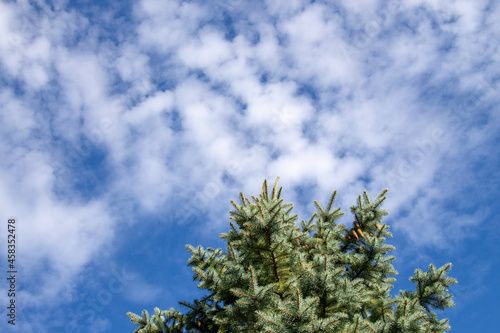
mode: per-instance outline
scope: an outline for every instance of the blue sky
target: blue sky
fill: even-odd
[[[500,292],[498,209],[500,171],[500,64],[500,3],[486,0],[332,1],[277,0],[269,1],[220,0],[216,1],[48,1],[0,1],[0,217],[4,224],[0,232],[2,248],[6,249],[7,218],[17,218],[17,326],[6,324],[7,285],[5,277],[0,284],[1,332],[133,332],[134,326],[124,313],[173,307],[185,311],[176,302],[203,296],[192,280],[185,244],[224,248],[218,234],[228,231],[230,201],[241,191],[250,196],[258,194],[264,178],[272,182],[279,175],[285,201],[295,203],[295,212],[304,220],[314,212],[313,200],[325,202],[333,190],[338,190],[338,203],[347,214],[357,195],[365,189],[374,196],[389,187],[386,221],[393,230],[398,274],[395,290],[413,288],[408,281],[414,269],[453,262],[452,276],[460,282],[452,288],[457,306],[446,312],[454,332],[495,332]],[[349,213],[342,222],[351,223]]]

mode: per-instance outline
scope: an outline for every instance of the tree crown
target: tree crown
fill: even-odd
[[[316,211],[308,221],[302,220],[300,228],[296,223],[298,216],[292,213],[293,205],[283,203],[281,196],[282,187],[277,187],[278,177],[270,194],[265,180],[259,198],[252,196],[251,200],[240,193],[241,204],[231,201],[234,208],[230,213],[230,231],[219,236],[227,241],[226,254],[220,249],[186,246],[192,255],[188,262],[194,272],[194,280],[199,281],[198,287],[209,292],[205,297],[192,303],[178,302],[189,309],[185,315],[174,309],[163,311],[156,308],[151,318],[146,310],[139,316],[129,312],[130,320],[138,325],[134,333],[185,332],[369,332],[445,332],[450,329],[447,319],[439,320],[434,308],[442,310],[455,306],[448,288],[457,281],[447,276],[452,264],[447,264],[437,269],[431,264],[425,273],[418,269],[410,280],[416,284],[416,291],[402,291],[394,298],[389,294],[397,273],[392,265],[395,257],[390,254],[395,248],[384,241],[392,236],[388,225],[382,222],[384,216],[388,214],[382,207],[387,191],[386,189],[373,201],[365,190],[355,204],[349,208],[354,218],[351,228],[337,221],[344,213],[334,206],[336,191],[332,193],[325,208],[315,200]]]

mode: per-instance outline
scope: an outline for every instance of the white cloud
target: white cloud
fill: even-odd
[[[13,92],[9,89],[4,89],[0,91],[0,116],[4,127],[1,133],[4,140],[11,140],[17,143],[19,143],[29,139],[31,130],[35,128],[36,124],[33,118],[34,114],[33,110],[28,109],[21,101],[13,96]]]
[[[181,46],[178,52],[179,56],[184,62],[188,66],[205,68],[206,67],[216,66],[230,59],[231,55],[231,51],[230,42],[226,41],[223,36],[219,32],[204,28],[199,33],[199,40],[195,40],[191,42],[188,42]]]
[[[270,14],[276,15],[281,17],[281,18],[290,16],[302,10],[307,4],[307,2],[303,0],[295,0],[289,1],[279,0],[277,1],[266,1],[267,10],[268,10]]]
[[[18,238],[19,263],[27,276],[39,276],[41,271],[51,273],[52,279],[48,280],[42,279],[36,290],[25,290],[25,293],[32,293],[32,297],[33,304],[42,303],[50,299],[54,301],[68,286],[71,281],[90,260],[99,252],[101,247],[112,239],[114,219],[106,211],[105,203],[96,201],[84,202],[76,202],[70,199],[62,200],[55,197],[53,193],[55,178],[48,153],[40,151],[29,151],[20,148],[1,152],[6,156],[10,156],[16,163],[2,166],[2,174],[10,176],[2,181],[0,187],[0,196],[5,204],[1,212],[1,216],[12,216],[18,219],[16,223]]]
[[[175,51],[176,48],[182,45],[192,37],[192,35],[199,27],[200,22],[206,18],[207,14],[198,6],[194,3],[183,2],[179,3],[173,1],[167,3],[157,0],[146,0],[140,2],[135,8],[134,13],[141,21],[138,27],[139,38],[138,42],[142,45],[154,48],[163,52]]]
[[[149,81],[150,77],[150,69],[148,65],[149,57],[139,51],[134,45],[124,45],[121,49],[122,54],[116,61],[116,67],[120,75],[122,80],[129,82],[133,84],[143,85],[147,85]]]

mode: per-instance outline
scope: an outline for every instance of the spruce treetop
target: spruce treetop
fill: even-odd
[[[165,310],[155,309],[151,318],[145,309],[141,316],[128,312],[128,316],[137,326],[134,333],[185,332],[329,332],[368,332],[387,333],[414,332],[447,332],[450,328],[447,319],[439,319],[434,310],[442,310],[455,306],[448,288],[457,281],[447,275],[452,264],[437,268],[431,264],[426,273],[418,269],[410,280],[416,284],[416,291],[401,291],[395,298],[389,294],[397,273],[392,265],[395,257],[389,254],[396,248],[384,242],[392,236],[387,225],[382,221],[387,212],[381,209],[388,190],[384,191],[373,201],[365,190],[358,198],[356,204],[350,207],[354,220],[349,227],[337,221],[344,213],[334,206],[337,191],[332,193],[325,207],[314,201],[317,211],[306,221],[302,219],[300,228],[296,223],[299,216],[292,214],[293,204],[283,204],[281,196],[282,188],[277,186],[279,176],[270,192],[265,180],[259,197],[249,198],[240,193],[240,203],[231,202],[235,210],[230,211],[230,231],[219,236],[227,241],[226,253],[220,249],[186,246],[192,255],[187,264],[192,267],[195,281],[199,281],[198,288],[207,290],[207,296],[190,303],[184,301],[178,302],[190,310],[185,314],[175,309]]]

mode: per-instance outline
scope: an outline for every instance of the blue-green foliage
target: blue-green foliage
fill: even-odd
[[[292,204],[284,204],[276,181],[270,196],[265,181],[259,198],[252,197],[252,201],[240,192],[241,204],[232,203],[235,209],[230,212],[230,231],[219,236],[227,241],[226,254],[220,249],[187,246],[192,255],[188,262],[195,274],[193,279],[200,282],[197,287],[209,291],[204,298],[193,303],[179,302],[190,310],[185,315],[174,309],[164,311],[154,308],[155,314],[150,317],[145,309],[142,316],[126,313],[137,326],[135,333],[179,332],[374,332],[445,332],[450,329],[447,319],[439,320],[433,309],[444,309],[455,306],[447,289],[457,281],[447,276],[451,263],[437,269],[431,264],[427,273],[417,270],[411,280],[416,283],[416,291],[402,291],[398,297],[391,298],[390,291],[396,272],[392,265],[394,247],[385,243],[385,239],[392,236],[387,225],[381,221],[388,213],[381,209],[387,190],[383,191],[373,202],[365,191],[350,209],[355,219],[351,228],[336,222],[343,214],[334,204],[336,192],[332,194],[326,208],[314,201],[317,211],[307,222],[302,219],[301,228],[295,224],[299,216],[292,214]]]

